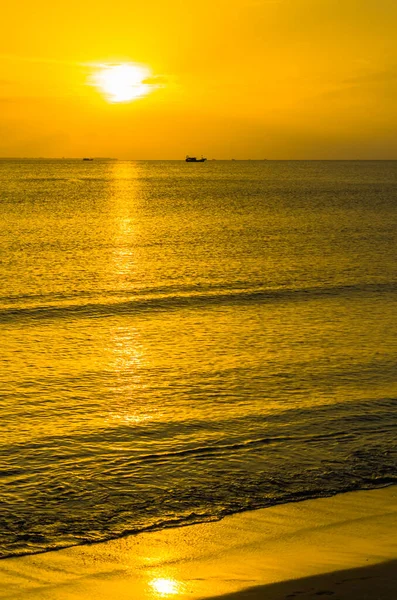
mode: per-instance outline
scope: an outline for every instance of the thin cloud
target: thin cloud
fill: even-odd
[[[48,58],[40,57],[24,56],[9,54],[0,54],[0,60],[6,60],[20,62],[50,64],[60,64],[64,65],[75,66],[82,65],[82,63],[75,61],[68,61]]]
[[[168,83],[168,79],[166,76],[162,75],[154,75],[147,78],[142,81],[143,84],[152,85],[165,85]]]
[[[358,85],[372,83],[381,83],[391,81],[397,79],[397,66],[395,66],[390,69],[379,71],[375,71],[356,76],[350,77],[344,80],[343,83],[350,84],[348,85],[354,84]]]

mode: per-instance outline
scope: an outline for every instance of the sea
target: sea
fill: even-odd
[[[397,161],[209,161],[197,164],[180,161],[64,160],[25,160],[0,160],[0,557],[30,554],[152,530],[216,520],[233,513],[356,490],[376,488],[397,483]]]

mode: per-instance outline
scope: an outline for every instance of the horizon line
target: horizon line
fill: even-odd
[[[397,158],[235,158],[208,158],[207,162],[215,161],[224,162],[278,162],[282,161],[289,162],[293,161],[298,162],[310,161],[314,162],[318,161],[339,162],[384,162],[397,161]],[[0,156],[0,160],[83,160],[86,156]],[[126,158],[93,156],[91,160],[106,161],[140,161],[163,162],[167,161],[172,162],[185,162],[185,158]]]

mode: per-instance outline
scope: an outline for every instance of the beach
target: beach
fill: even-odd
[[[65,600],[94,598],[101,600],[139,598],[143,600],[156,598],[203,599],[222,597],[226,600],[241,600],[331,597],[341,600],[346,598],[388,600],[397,597],[397,540],[395,534],[397,522],[397,485],[381,489],[340,494],[332,497],[285,504],[229,516],[220,521],[139,534],[103,543],[81,546],[30,556],[6,559],[0,562],[1,600]]]

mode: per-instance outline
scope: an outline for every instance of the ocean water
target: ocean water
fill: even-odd
[[[342,162],[212,161],[202,164],[170,162],[0,160],[0,442],[0,545],[2,558],[117,537],[127,533],[217,519],[234,512],[357,489],[372,488],[397,482],[396,459],[397,345],[397,162]]]

